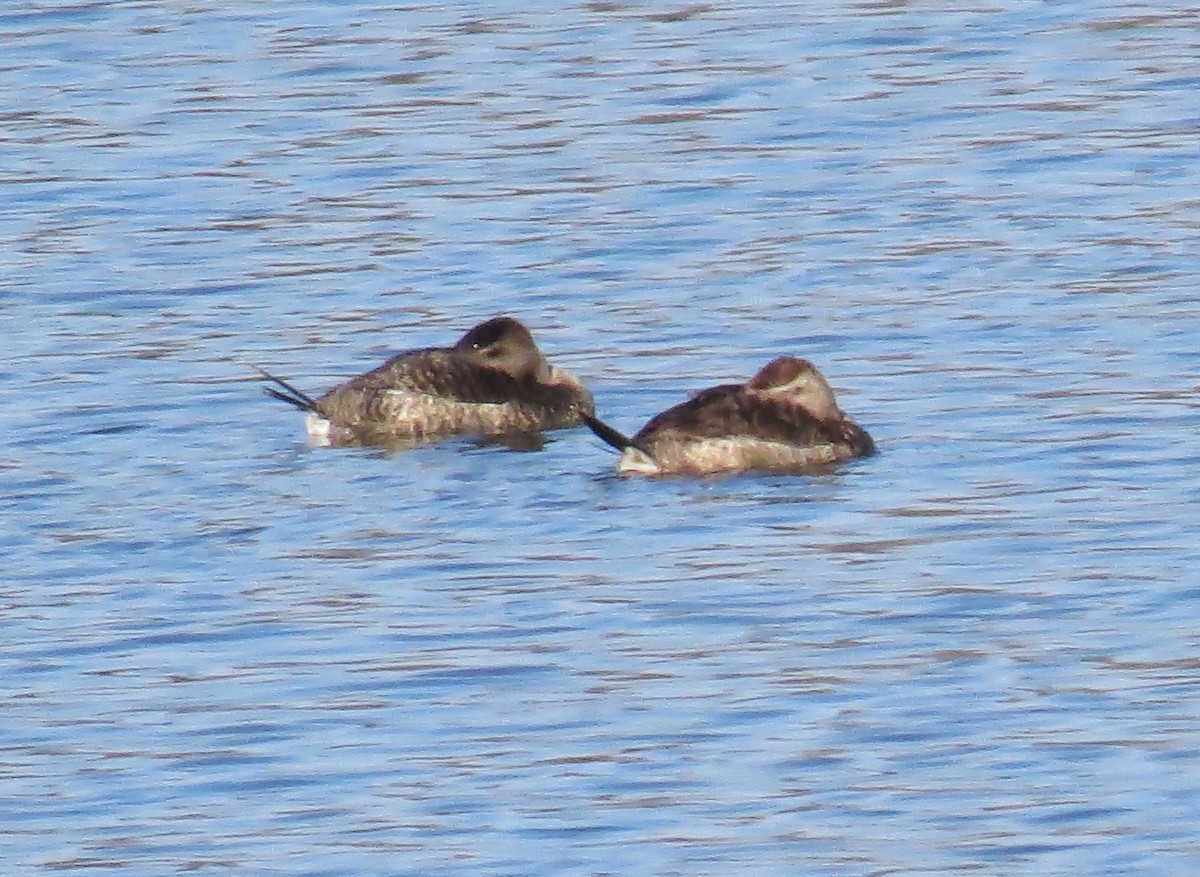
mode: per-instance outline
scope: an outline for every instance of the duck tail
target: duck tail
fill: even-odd
[[[316,412],[318,411],[316,400],[287,382],[256,365],[251,365],[265,379],[279,387],[264,387],[264,393],[271,397],[290,404],[302,410]]]
[[[632,440],[619,431],[590,414],[580,411],[581,418],[586,426],[599,438],[607,444],[621,452],[633,446]]]

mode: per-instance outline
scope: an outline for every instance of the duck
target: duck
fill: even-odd
[[[581,418],[598,438],[621,452],[616,471],[626,475],[709,475],[757,470],[793,472],[806,471],[875,453],[875,445],[870,435],[838,407],[834,392],[822,374],[809,360],[785,355],[772,360],[744,384],[726,384],[702,390],[686,402],[659,413],[630,438],[588,412]]]
[[[458,436],[494,437],[527,434],[581,425],[584,417],[595,413],[591,394],[575,374],[550,364],[542,355],[527,327],[512,317],[498,316],[472,327],[453,346],[415,349],[397,354],[375,368],[347,380],[315,399],[282,379],[256,366],[256,370],[273,385],[263,389],[267,395],[307,412],[306,428],[309,438],[318,445],[422,443]]]

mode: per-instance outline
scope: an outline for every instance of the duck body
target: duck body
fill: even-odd
[[[703,390],[688,401],[656,415],[630,439],[590,415],[584,420],[598,436],[623,452],[616,469],[623,474],[660,475],[705,475],[756,470],[803,471],[872,454],[876,448],[869,434],[838,409],[833,392],[821,374],[806,360],[785,356],[772,361],[746,384],[726,384]]]
[[[424,442],[460,435],[493,436],[534,433],[581,424],[583,415],[594,411],[591,395],[575,375],[547,363],[526,328],[516,320],[501,316],[472,328],[453,347],[416,349],[396,355],[374,369],[346,381],[314,400],[285,382],[264,372],[280,389],[268,388],[266,393],[307,411],[307,432],[315,442],[325,444]]]

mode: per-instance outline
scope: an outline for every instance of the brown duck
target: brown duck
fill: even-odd
[[[582,418],[597,436],[623,453],[616,469],[623,474],[668,475],[678,474],[699,475],[752,470],[800,471],[874,453],[873,439],[837,406],[834,393],[823,375],[806,359],[782,356],[769,363],[747,383],[722,385],[701,391],[690,400],[656,415],[631,439],[586,412]]]
[[[473,327],[453,347],[416,349],[396,355],[374,369],[350,379],[315,399],[278,377],[258,369],[274,385],[264,392],[308,412],[307,432],[319,444],[393,443],[430,441],[459,435],[494,436],[532,433],[577,425],[594,411],[592,396],[575,375],[546,362],[527,328],[512,317],[497,317]]]

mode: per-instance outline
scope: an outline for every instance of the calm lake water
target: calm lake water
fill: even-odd
[[[7,873],[318,875],[1057,875],[1187,877],[1200,873],[1200,489],[1200,67],[1200,15],[1193,5],[1082,3],[580,3],[381,6],[369,3],[26,3],[0,12],[0,328],[3,332],[0,579],[0,857]],[[639,481],[613,475],[614,456],[585,430],[558,431],[539,452],[457,441],[404,453],[309,447],[299,414],[262,396],[254,362],[315,393],[408,347],[443,344],[497,312],[527,321],[549,358],[588,380],[603,416],[627,431],[704,385],[744,379],[776,354],[806,355],[821,367],[882,452],[822,476]]]

